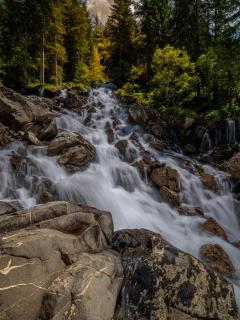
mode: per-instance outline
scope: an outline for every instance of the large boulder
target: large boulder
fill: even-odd
[[[21,129],[25,125],[35,121],[39,121],[39,122],[43,121],[47,118],[52,117],[52,113],[50,112],[48,108],[44,108],[41,106],[33,103],[29,100],[21,95],[12,90],[8,89],[1,85],[0,86],[0,116],[4,125],[8,126],[10,129],[17,130]]]
[[[165,241],[158,235],[146,230],[123,230],[115,233],[113,237],[113,248],[118,251],[121,252],[125,277],[122,288],[119,312],[116,318],[119,320],[135,319],[168,320],[198,320],[202,319],[234,320],[238,319],[238,311],[235,299],[233,286],[218,274],[207,269],[202,262],[188,254],[181,252]]]
[[[121,261],[118,254],[108,250],[109,243],[112,237],[113,229],[112,219],[110,214],[96,209],[77,205],[65,202],[53,202],[46,205],[42,205],[34,208],[0,216],[0,291],[0,319],[6,320],[15,319],[21,320],[54,319],[93,319],[112,320],[118,295],[122,280],[122,272]]]
[[[59,164],[64,166],[69,169],[73,171],[78,171],[82,167],[86,165],[90,162],[94,160],[96,154],[96,150],[94,146],[90,142],[85,139],[78,133],[66,132],[63,131],[58,134],[56,138],[52,141],[48,147],[47,152],[49,156],[59,156],[58,159]]]

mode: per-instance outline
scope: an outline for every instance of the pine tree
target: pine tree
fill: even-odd
[[[106,33],[111,43],[110,50],[110,57],[109,61],[110,73],[111,78],[118,84],[122,84],[128,79],[131,68],[134,61],[134,39],[136,35],[137,30],[136,25],[131,8],[132,2],[131,0],[115,0],[112,9],[112,13],[108,21],[106,28]]]
[[[91,36],[92,30],[90,21],[86,7],[82,4],[75,0],[66,0],[65,17],[65,24],[66,30],[65,41],[65,45],[67,56],[67,62],[64,68],[66,81],[74,81],[79,82],[81,78],[86,71],[88,63],[90,58],[91,48]]]
[[[51,66],[52,73],[50,78],[56,86],[57,84],[62,81],[63,74],[63,67],[62,69],[63,64],[66,60],[66,53],[65,48],[63,45],[64,43],[65,27],[63,23],[63,17],[64,7],[60,0],[51,6],[51,19],[49,27],[49,44],[50,56],[52,61]]]
[[[136,14],[139,20],[140,29],[144,36],[144,49],[146,64],[146,74],[147,80],[149,77],[152,60],[155,51],[157,47],[162,47],[168,43],[169,39],[169,34],[170,12],[170,5],[169,0],[142,0],[136,2],[135,5]]]

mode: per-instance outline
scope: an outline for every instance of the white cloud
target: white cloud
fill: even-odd
[[[111,5],[113,4],[113,0],[88,0],[88,9],[91,15],[97,16],[103,24],[104,23],[108,20],[107,19],[111,12]]]

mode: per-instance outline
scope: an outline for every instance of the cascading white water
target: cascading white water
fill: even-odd
[[[203,136],[201,144],[200,149],[202,153],[207,153],[212,150],[212,143],[210,135],[208,130],[206,130]]]
[[[25,207],[31,207],[37,203],[44,186],[50,181],[58,199],[67,200],[79,203],[83,203],[112,212],[115,229],[128,228],[146,228],[159,233],[167,240],[177,247],[199,258],[199,250],[202,245],[209,243],[220,244],[229,255],[236,269],[236,279],[240,279],[240,250],[234,246],[220,238],[203,232],[200,226],[205,218],[182,216],[173,208],[161,199],[159,192],[153,185],[141,178],[136,167],[129,163],[122,161],[118,151],[114,144],[109,144],[105,130],[109,125],[113,128],[116,141],[120,139],[127,139],[129,144],[128,150],[134,162],[140,158],[140,151],[130,138],[132,132],[137,133],[141,145],[163,163],[167,164],[176,169],[180,175],[184,205],[201,207],[204,211],[206,217],[214,217],[225,230],[231,242],[240,241],[239,206],[231,192],[231,181],[227,174],[208,166],[204,167],[205,171],[214,175],[221,186],[217,194],[205,189],[199,177],[184,168],[183,161],[194,161],[179,154],[168,151],[162,152],[152,149],[149,144],[149,135],[143,132],[141,128],[128,122],[127,110],[120,105],[114,94],[103,89],[91,91],[88,103],[93,109],[88,127],[83,124],[87,116],[87,111],[80,115],[67,111],[55,119],[58,128],[81,133],[87,139],[95,145],[97,152],[97,160],[92,163],[85,170],[71,174],[58,165],[56,157],[47,157],[45,146],[27,146],[21,142],[14,143],[0,152],[0,199],[10,201],[18,200]],[[26,159],[17,172],[12,169],[9,160],[12,152],[23,155]],[[117,117],[121,123],[114,129],[112,122]],[[238,280],[234,281],[238,286]]]
[[[230,144],[235,144],[236,142],[236,124],[235,120],[229,119],[226,122],[226,127],[227,139],[227,143]]]

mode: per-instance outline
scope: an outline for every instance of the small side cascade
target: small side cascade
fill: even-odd
[[[236,142],[236,121],[232,119],[227,119],[226,122],[226,131],[227,143],[231,145],[236,144],[237,140]]]
[[[207,129],[204,134],[202,138],[202,140],[201,144],[200,149],[202,153],[207,153],[212,150],[213,146],[209,131],[207,130],[209,129]]]

